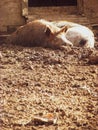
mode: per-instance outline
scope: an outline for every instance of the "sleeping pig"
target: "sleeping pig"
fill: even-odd
[[[71,43],[72,41],[73,46],[78,46],[90,48],[94,48],[94,44],[95,40],[94,39],[94,35],[92,31],[88,28],[84,26],[78,26],[69,28],[68,29],[65,34],[65,36]]]
[[[9,37],[11,43],[18,45],[29,46],[36,46],[47,47],[56,49],[57,48],[61,48],[66,45],[68,44],[68,45],[72,46],[72,43],[68,40],[67,40],[65,36],[65,32],[66,28],[64,27],[65,28],[60,28],[56,26],[50,22],[43,20],[35,20],[33,21],[28,23],[23,26],[19,27],[10,37],[10,39]]]
[[[67,21],[61,21],[57,22],[51,22],[58,27],[60,27],[60,28],[65,26],[66,30],[65,29],[66,33],[65,31],[65,36],[67,39],[68,40],[74,45],[72,46],[77,46],[86,47],[93,48],[94,46],[95,41],[94,36],[94,32],[93,34],[92,30],[85,26],[75,23]]]

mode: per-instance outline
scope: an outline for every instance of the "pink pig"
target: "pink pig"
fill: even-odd
[[[88,28],[84,26],[77,26],[69,28],[68,29],[65,34],[65,36],[67,39],[68,40],[74,45],[72,46],[80,46],[85,47],[94,48],[94,44],[95,42],[94,37],[94,33]]]
[[[80,46],[85,47],[94,48],[95,39],[94,36],[94,32],[93,34],[92,30],[85,26],[75,23],[67,21],[61,21],[57,22],[51,22],[58,27],[62,28],[63,27],[64,29],[64,25],[66,29],[67,28],[65,32],[65,36],[67,39],[68,40],[74,45],[72,46]]]

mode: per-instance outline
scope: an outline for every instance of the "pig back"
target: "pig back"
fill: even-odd
[[[41,45],[46,46],[43,44],[47,43],[47,39],[48,40],[44,32],[44,31],[46,27],[47,26],[40,23],[34,22],[30,22],[32,23],[29,23],[25,25],[18,28],[11,36],[11,43],[19,45],[28,46],[43,46]]]

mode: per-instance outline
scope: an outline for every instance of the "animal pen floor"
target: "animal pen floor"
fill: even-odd
[[[30,48],[26,47],[16,46],[6,44],[2,44],[0,47],[0,104],[1,102],[0,109],[0,126],[1,130],[98,130],[98,64],[95,64],[95,62],[90,63],[89,56],[94,51],[89,49],[77,48],[72,48],[68,47],[64,50],[54,50],[46,48],[36,47]],[[94,50],[98,55],[98,47]]]

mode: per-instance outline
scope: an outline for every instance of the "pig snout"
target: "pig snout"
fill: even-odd
[[[52,38],[51,44],[57,48],[61,47],[60,48],[63,46],[73,46],[73,45],[70,41],[66,39],[65,34],[66,33],[62,33],[60,34],[59,34],[55,36],[55,33],[53,38],[53,40]]]

